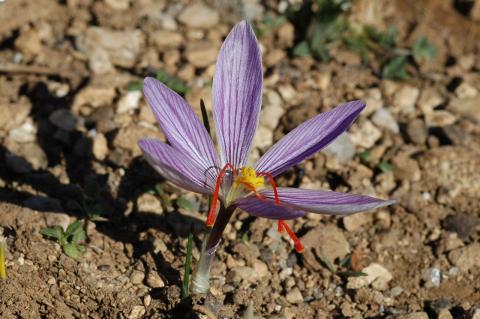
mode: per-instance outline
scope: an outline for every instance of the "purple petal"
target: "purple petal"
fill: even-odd
[[[341,105],[328,112],[322,113],[303,123],[289,133],[267,151],[260,159],[256,165],[256,170],[260,172],[268,172],[276,176],[310,156],[326,146],[347,129],[358,116],[360,112],[364,109],[365,103],[361,101],[353,101]]]
[[[213,112],[217,135],[221,150],[221,157],[223,164],[230,163],[237,168],[241,167],[245,164],[258,123],[262,93],[262,69],[261,54],[257,40],[249,24],[244,21],[235,26],[228,36],[223,44],[217,60],[212,90],[213,102]]]
[[[235,200],[235,204],[240,208],[246,211],[252,215],[258,217],[262,217],[270,219],[280,219],[284,220],[293,219],[303,216],[307,213],[306,212],[294,207],[289,207],[286,205],[276,205],[273,199],[260,199],[254,195],[245,197]]]
[[[195,163],[191,161],[182,153],[178,150],[158,140],[152,139],[141,139],[138,144],[143,153],[145,158],[154,169],[167,180],[180,187],[197,193],[210,194],[213,192],[213,186],[215,182],[216,170],[212,172],[205,171]]]
[[[365,211],[387,206],[395,203],[395,200],[382,200],[368,196],[328,191],[292,188],[277,188],[278,193],[281,204],[296,209],[304,210],[310,212],[338,215],[346,215],[358,212]],[[268,199],[274,199],[274,194],[273,190],[268,189],[264,189],[259,192]]]
[[[144,81],[144,92],[147,100],[153,110],[155,116],[170,144],[192,162],[196,163],[202,170],[208,170],[217,169],[219,165],[213,142],[204,126],[190,106],[186,103],[184,99],[159,81],[153,78],[146,78]]]

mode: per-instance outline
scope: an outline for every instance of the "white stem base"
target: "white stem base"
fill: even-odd
[[[191,294],[204,294],[208,293],[210,286],[210,272],[211,266],[217,247],[212,248],[208,251],[205,250],[206,242],[209,240],[207,235],[202,245],[202,249],[199,262],[193,274],[191,285]]]

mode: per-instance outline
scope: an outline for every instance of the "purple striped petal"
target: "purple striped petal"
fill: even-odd
[[[260,159],[256,165],[257,172],[269,172],[275,176],[281,173],[305,159],[309,157],[327,145],[347,129],[358,116],[365,106],[365,103],[361,101],[353,101],[341,105],[328,112],[322,113],[303,123],[289,133],[269,149]]]
[[[281,204],[293,208],[311,212],[335,215],[346,215],[358,212],[370,210],[394,204],[396,200],[382,200],[368,196],[328,191],[292,188],[277,188],[278,193]],[[274,199],[274,194],[273,190],[268,189],[264,189],[259,192],[268,199]]]
[[[154,139],[141,139],[138,144],[143,153],[145,158],[154,169],[167,180],[180,187],[198,193],[209,194],[213,193],[213,186],[215,182],[216,170],[212,172],[205,171],[195,163],[186,158],[183,153],[169,145]]]
[[[273,199],[260,199],[254,195],[245,197],[235,200],[235,204],[240,208],[246,211],[252,215],[258,217],[262,217],[270,219],[280,219],[284,220],[293,219],[303,216],[307,213],[306,212],[294,207],[290,207],[286,205],[276,205]]]
[[[173,147],[183,153],[186,158],[195,163],[203,170],[217,170],[219,166],[218,160],[213,142],[204,126],[191,107],[187,104],[183,98],[159,81],[153,78],[146,78],[144,81],[144,91],[146,99],[152,108],[155,116],[158,122],[169,142]]]
[[[228,36],[223,44],[217,60],[212,90],[213,102],[213,112],[217,136],[221,151],[221,159],[223,164],[230,163],[237,168],[242,167],[246,161],[258,122],[261,105],[263,76],[262,69],[261,54],[257,40],[249,24],[244,21],[235,26]]]

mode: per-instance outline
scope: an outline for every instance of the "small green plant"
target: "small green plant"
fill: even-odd
[[[82,244],[86,238],[86,234],[83,228],[83,220],[78,220],[68,225],[66,231],[60,226],[49,227],[45,228],[40,231],[41,234],[48,238],[57,240],[60,245],[61,245],[64,252],[66,254],[70,257],[77,259],[81,253],[85,252],[85,248]]]
[[[382,160],[378,165],[378,169],[383,172],[388,172],[394,170],[394,165],[386,161]]]
[[[436,48],[424,37],[419,37],[411,47],[400,47],[398,43],[398,30],[392,26],[385,31],[380,31],[372,27],[353,24],[346,20],[343,14],[351,8],[351,0],[317,0],[313,7],[314,17],[308,27],[305,40],[299,42],[293,50],[293,55],[298,57],[311,56],[321,61],[328,61],[331,57],[330,51],[335,47],[344,46],[349,50],[360,55],[363,63],[373,68],[378,69],[372,61],[380,62],[379,74],[382,78],[391,79],[406,80],[410,78],[412,70],[424,61],[434,59],[436,55]]]
[[[155,74],[155,78],[156,78],[163,83],[168,87],[174,91],[181,95],[185,95],[190,89],[190,87],[186,83],[174,76],[173,76],[162,70],[160,70]],[[139,91],[143,90],[143,85],[142,81],[133,81],[127,85],[127,91]]]

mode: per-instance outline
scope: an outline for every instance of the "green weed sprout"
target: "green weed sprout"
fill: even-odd
[[[85,231],[82,226],[84,221],[78,220],[69,225],[65,231],[61,226],[49,227],[45,228],[40,231],[41,234],[48,238],[57,240],[62,247],[65,254],[72,258],[77,259],[81,253],[85,252],[85,248],[82,244],[86,237]]]
[[[186,299],[189,295],[190,272],[191,270],[191,261],[193,242],[193,235],[191,232],[188,237],[187,248],[185,263],[185,271],[183,279],[182,292],[182,297]]]

